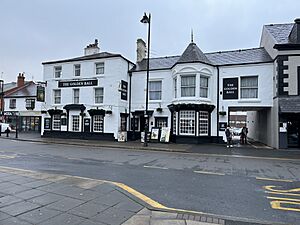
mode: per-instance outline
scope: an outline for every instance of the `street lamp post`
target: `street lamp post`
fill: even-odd
[[[144,146],[148,146],[148,136],[147,136],[149,128],[149,122],[148,105],[148,95],[149,77],[149,66],[150,48],[150,30],[151,18],[151,14],[149,13],[148,17],[146,13],[144,13],[144,15],[142,19],[140,21],[141,23],[148,24],[148,38],[147,42],[148,46],[147,55],[147,68],[146,85],[146,98],[145,105],[146,103],[145,118],[145,131],[144,142]]]
[[[0,80],[1,97],[1,110],[0,108],[1,112],[1,122],[5,122],[3,121],[4,115],[4,80]],[[2,128],[0,124],[0,135],[1,137]]]

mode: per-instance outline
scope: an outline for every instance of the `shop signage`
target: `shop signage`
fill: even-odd
[[[4,116],[18,116],[19,114],[19,112],[17,111],[5,111],[4,114]]]
[[[224,78],[223,81],[223,99],[238,99],[238,78]]]
[[[45,88],[42,86],[37,86],[37,101],[42,102],[46,101],[45,100]]]
[[[123,80],[121,80],[121,85],[120,83],[121,88],[120,86],[121,98],[122,100],[126,100],[127,102],[128,96],[128,82],[127,82]]]
[[[227,127],[227,123],[225,122],[219,122],[219,131],[225,131]]]
[[[98,80],[96,79],[94,80],[89,80],[73,81],[59,81],[58,83],[58,87],[64,88],[65,87],[76,87],[93,86],[97,86],[98,84]]]

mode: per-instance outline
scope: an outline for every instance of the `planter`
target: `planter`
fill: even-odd
[[[164,110],[161,108],[157,108],[156,111],[160,113]]]
[[[106,110],[105,113],[110,115],[111,113],[112,115],[112,111],[110,110]]]
[[[219,115],[224,116],[226,115],[226,111],[221,111],[220,110]]]

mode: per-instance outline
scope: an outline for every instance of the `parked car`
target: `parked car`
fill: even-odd
[[[232,130],[233,135],[235,136],[239,136],[241,134],[242,130],[242,128],[233,127]]]
[[[12,130],[10,124],[6,123],[0,123],[1,129],[1,133],[4,133],[7,129],[7,127],[10,131],[11,133]]]

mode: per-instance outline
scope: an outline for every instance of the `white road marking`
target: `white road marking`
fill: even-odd
[[[222,173],[220,173],[205,171],[194,171],[192,172],[201,174],[214,175],[218,175],[223,176],[226,174]]]
[[[169,169],[165,167],[153,166],[148,166],[144,165],[144,168],[148,168],[157,169],[161,169],[166,170]]]
[[[0,155],[0,159],[11,159],[16,157],[16,155],[10,155],[12,156],[8,155]]]

